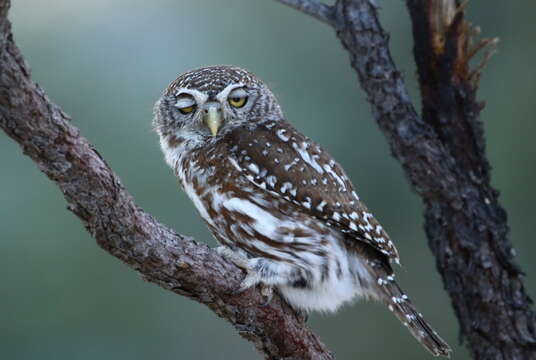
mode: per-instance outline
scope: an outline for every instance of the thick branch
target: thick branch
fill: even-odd
[[[441,158],[448,176],[454,180],[454,186],[443,189],[436,198],[424,197],[426,208],[426,230],[457,315],[460,320],[461,332],[468,340],[474,359],[536,359],[536,318],[531,309],[531,300],[525,293],[520,269],[514,261],[512,245],[508,237],[506,213],[498,201],[498,192],[490,186],[490,167],[486,157],[483,125],[479,117],[483,105],[475,99],[481,68],[490,55],[485,53],[483,62],[473,70],[469,66],[470,59],[481,49],[494,45],[495,40],[482,40],[473,44],[473,37],[477,32],[464,19],[464,10],[456,0],[408,0],[407,5],[411,16],[415,41],[414,52],[418,70],[423,102],[422,106],[423,120],[432,128],[442,151]]]
[[[407,0],[412,20],[416,58],[423,100],[423,118],[419,117],[412,104],[400,72],[396,69],[388,48],[388,37],[378,21],[376,3],[372,0],[338,0],[336,4],[336,17],[333,24],[339,38],[350,55],[352,65],[355,70],[372,106],[373,115],[390,144],[393,154],[401,163],[414,189],[421,197],[425,205],[426,232],[440,272],[459,320],[462,334],[467,338],[469,347],[475,359],[536,359],[536,342],[535,317],[530,306],[532,300],[525,294],[521,273],[513,258],[513,250],[509,240],[505,212],[498,202],[498,193],[490,185],[489,165],[485,155],[483,129],[479,117],[481,106],[476,100],[476,86],[481,66],[472,72],[468,65],[470,58],[486,44],[479,43],[475,48],[469,47],[471,30],[463,19],[463,12],[453,0]]]
[[[60,187],[68,203],[69,209],[79,217],[88,231],[94,236],[101,247],[141,273],[145,279],[175,293],[189,297],[206,305],[220,316],[231,322],[243,337],[253,342],[268,359],[333,359],[331,355],[322,343],[302,321],[296,318],[294,312],[277,297],[266,306],[262,306],[263,300],[258,291],[250,290],[240,295],[232,295],[242,278],[241,270],[225,261],[207,246],[196,243],[190,238],[176,234],[139,208],[103,159],[71,123],[68,117],[55,105],[49,101],[41,88],[30,80],[29,71],[12,39],[9,22],[6,17],[10,1],[0,0],[0,127],[21,146],[25,154],[31,157],[43,172]]]

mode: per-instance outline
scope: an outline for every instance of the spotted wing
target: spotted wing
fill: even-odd
[[[258,187],[299,206],[309,213],[354,238],[372,246],[396,262],[399,261],[398,253],[394,245],[385,231],[359,199],[352,184],[339,164],[325,151],[318,145],[300,133],[285,121],[261,123],[254,129],[239,128],[227,135],[230,148],[230,160],[236,168]]]

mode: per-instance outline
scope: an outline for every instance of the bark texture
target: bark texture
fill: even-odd
[[[258,290],[252,289],[240,295],[233,295],[243,277],[241,270],[224,260],[205,245],[196,243],[193,239],[177,234],[159,223],[151,216],[138,207],[101,156],[70,122],[70,118],[48,99],[41,88],[30,80],[30,72],[12,38],[9,22],[6,17],[10,1],[0,0],[0,127],[14,140],[19,143],[23,150],[62,191],[68,204],[68,208],[76,215],[102,248],[142,274],[145,279],[175,293],[186,296],[206,305],[217,314],[232,323],[243,337],[253,342],[259,351],[268,359],[329,359],[333,358],[319,339],[277,295],[268,305],[262,306],[264,301]]]
[[[494,40],[472,41],[477,32],[464,18],[464,9],[458,0],[443,1],[408,0],[407,5],[412,20],[414,43],[414,54],[417,65],[422,97],[422,120],[432,129],[441,157],[432,169],[438,183],[428,181],[433,194],[421,193],[426,207],[425,224],[428,239],[460,323],[461,335],[467,339],[470,351],[475,359],[536,359],[536,345],[535,316],[531,309],[531,300],[524,291],[522,273],[514,260],[514,251],[509,239],[506,213],[498,201],[498,192],[490,186],[490,166],[485,154],[485,141],[480,112],[484,105],[476,100],[476,94],[480,72],[490,53],[484,53],[482,62],[472,69],[468,63],[479,50],[493,45]]]
[[[393,154],[400,162],[414,189],[422,198],[425,208],[425,231],[445,287],[451,298],[461,328],[461,338],[465,339],[474,359],[536,359],[536,319],[531,307],[532,302],[524,290],[522,273],[513,258],[514,253],[508,234],[506,213],[498,201],[498,192],[490,186],[490,166],[485,154],[484,130],[479,116],[484,104],[476,100],[477,87],[481,69],[489,57],[488,51],[481,62],[471,70],[469,62],[478,51],[494,44],[495,40],[483,40],[475,42],[473,38],[479,32],[464,20],[464,6],[458,0],[406,0],[412,23],[415,55],[422,97],[422,118],[418,115],[410,100],[404,82],[391,57],[388,46],[388,36],[378,21],[376,0],[338,0],[331,10],[322,9],[323,19],[335,18],[330,22],[350,57],[352,66],[358,75],[360,84],[367,94],[375,119],[388,140]]]

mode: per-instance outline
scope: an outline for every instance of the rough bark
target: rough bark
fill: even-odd
[[[48,99],[42,89],[30,80],[30,72],[13,40],[7,15],[10,1],[0,0],[0,127],[22,147],[24,153],[30,157],[48,177],[58,185],[65,197],[69,209],[76,215],[102,248],[142,274],[145,279],[175,293],[186,296],[206,305],[217,314],[233,324],[241,336],[253,342],[259,351],[268,359],[333,359],[331,355],[315,334],[299,319],[289,307],[276,296],[268,305],[262,306],[264,301],[258,290],[251,289],[240,295],[233,295],[243,277],[241,270],[224,260],[212,250],[188,237],[177,234],[159,223],[151,216],[138,207],[101,156],[71,123],[69,117]]]
[[[388,36],[378,21],[376,2],[372,0],[338,0],[331,10],[322,9],[324,18],[334,18],[330,23],[350,56],[352,65],[371,104],[374,117],[389,142],[393,154],[400,162],[414,189],[422,198],[425,208],[425,230],[446,290],[450,296],[460,325],[462,339],[467,339],[467,343],[474,359],[536,359],[536,343],[535,316],[531,309],[531,300],[525,293],[521,271],[513,259],[514,253],[508,234],[506,213],[498,201],[498,192],[490,186],[490,167],[485,154],[484,130],[479,115],[483,105],[476,100],[477,85],[481,70],[490,53],[484,55],[483,61],[472,70],[469,65],[471,58],[480,50],[493,43],[493,40],[482,40],[472,45],[472,38],[476,31],[464,19],[464,9],[457,0],[406,0],[412,22],[415,54],[423,103],[420,118],[411,102],[403,80],[393,61],[388,48]],[[284,1],[287,5],[296,1]]]
[[[506,213],[498,201],[498,192],[490,186],[490,166],[485,154],[485,138],[480,113],[484,105],[476,100],[477,87],[481,69],[489,54],[485,54],[482,63],[471,70],[469,62],[478,50],[494,43],[494,40],[482,40],[472,45],[472,38],[475,31],[464,19],[464,10],[458,1],[436,1],[410,0],[407,4],[413,24],[414,50],[423,102],[422,109],[423,121],[433,130],[437,145],[441,145],[441,169],[449,180],[442,179],[433,187],[441,189],[436,196],[425,196],[425,228],[433,251],[460,323],[461,335],[467,339],[474,359],[536,359],[536,345],[535,316],[531,309],[531,299],[525,294],[521,271],[513,259],[514,251],[509,239]]]

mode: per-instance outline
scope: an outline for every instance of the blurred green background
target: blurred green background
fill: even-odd
[[[150,129],[152,105],[164,87],[179,74],[194,67],[216,64],[235,64],[249,69],[264,79],[278,96],[288,119],[305,133],[322,144],[341,162],[356,184],[359,193],[395,239],[405,268],[399,271],[400,281],[432,324],[454,348],[453,359],[468,359],[467,351],[458,344],[458,327],[448,298],[443,289],[422,229],[422,209],[418,197],[412,193],[398,163],[391,157],[386,141],[376,126],[346,54],[330,28],[313,19],[269,0],[186,1],[168,0],[152,1],[132,0],[56,1],[15,0],[11,13],[15,38],[33,71],[33,77],[68,114],[114,169],[140,206],[177,231],[215,244],[163,160],[155,134]],[[259,358],[252,345],[238,336],[231,326],[203,306],[144,282],[139,275],[100,249],[67,207],[58,188],[46,178],[13,141],[0,133],[0,205],[0,269],[2,284],[0,300],[0,359],[248,359]],[[494,185],[501,190],[501,200],[508,212],[512,238],[526,276],[527,290],[534,295],[536,267],[532,257],[536,249],[533,236],[536,196],[536,146],[534,142],[536,37],[534,17],[536,2],[520,1],[471,1],[468,19],[482,27],[484,36],[501,38],[500,48],[485,70],[479,97],[488,103],[481,116],[485,124]],[[382,305],[357,302],[334,315],[312,315],[309,322],[340,359],[431,359]],[[380,1],[382,22],[391,35],[391,48],[398,65],[404,73],[413,98],[418,101],[409,21],[403,1]]]

